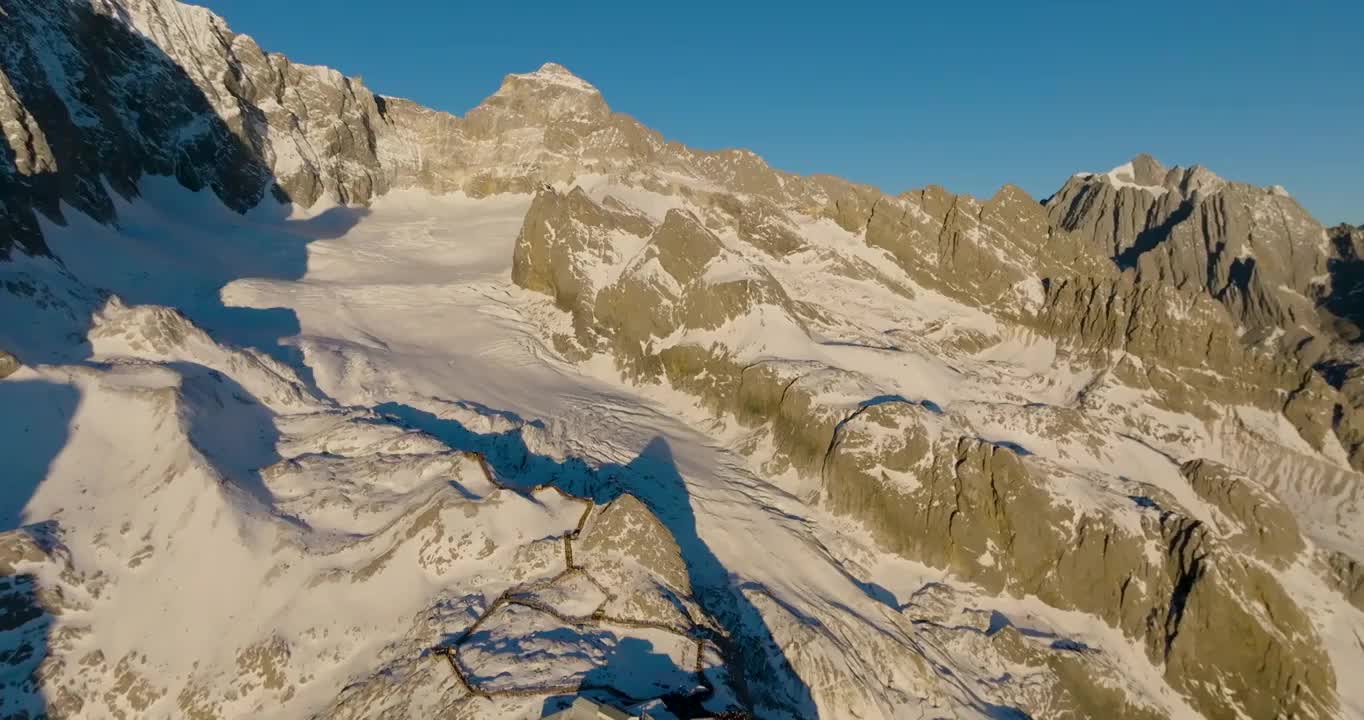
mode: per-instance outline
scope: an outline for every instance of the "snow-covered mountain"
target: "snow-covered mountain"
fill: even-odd
[[[1364,718],[1364,610],[1364,376],[1358,351],[1360,230],[1321,227],[1281,188],[1258,188],[1142,157],[1106,173],[1077,173],[1044,202],[1008,185],[986,201],[932,187],[894,195],[831,177],[784,174],[747,151],[693,151],[611,110],[597,88],[555,64],[507,77],[493,95],[460,118],[377,94],[352,78],[266,53],[206,10],[165,0],[0,0],[0,453],[0,715],[7,717],[383,717],[538,718],[585,696],[639,716],[801,718]]]

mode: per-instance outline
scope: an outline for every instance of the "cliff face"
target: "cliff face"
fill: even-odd
[[[1256,717],[1294,715],[1328,717],[1333,713],[1334,674],[1307,617],[1284,587],[1259,563],[1292,561],[1304,544],[1279,501],[1248,478],[1207,477],[1226,471],[1202,460],[1185,465],[1200,496],[1212,496],[1233,520],[1226,529],[1215,529],[1190,516],[1169,498],[1148,499],[1131,507],[1076,508],[1067,486],[1083,480],[1020,456],[1016,450],[939,430],[921,407],[889,404],[874,406],[840,427],[824,465],[822,494],[834,510],[863,518],[889,548],[981,583],[995,592],[1037,596],[1049,604],[1094,614],[1142,642],[1153,661],[1163,664],[1168,683],[1191,696],[1199,710],[1212,718],[1228,710],[1221,691],[1234,693],[1243,712]],[[1281,524],[1255,518],[1248,527],[1236,525],[1249,503],[1236,495],[1252,493]],[[914,477],[914,485],[888,482],[888,476]],[[1249,545],[1246,533],[1263,541]]]
[[[1007,189],[986,204],[932,190],[875,201],[837,244],[775,253],[767,240],[748,233],[731,199],[716,213],[703,193],[659,219],[623,206],[613,196],[545,189],[537,194],[518,238],[514,279],[524,287],[554,296],[574,330],[554,340],[577,358],[605,352],[627,376],[686,389],[712,410],[757,430],[771,472],[813,477],[820,505],[865,524],[885,548],[1003,594],[1039,597],[1050,605],[1092,614],[1140,643],[1171,684],[1211,718],[1228,713],[1228,696],[1248,716],[1332,717],[1336,677],[1311,621],[1278,572],[1318,553],[1300,534],[1294,513],[1270,488],[1294,495],[1302,511],[1332,494],[1324,484],[1305,489],[1296,471],[1278,470],[1256,479],[1263,455],[1320,454],[1346,488],[1359,485],[1340,448],[1354,446],[1348,396],[1321,378],[1305,358],[1253,338],[1220,294],[1111,262],[1079,234],[1048,224],[1042,207]],[[978,359],[1010,337],[1055,347],[1056,357],[1099,372],[1055,405],[1026,401],[1027,391],[940,404],[899,389],[912,384],[812,349],[811,339],[857,334],[852,303],[828,286],[809,285],[789,267],[814,258],[823,272],[836,267],[913,305],[935,296],[985,310],[994,320],[946,334],[888,338],[882,352],[943,352],[967,378],[990,374]],[[1021,422],[1036,441],[1110,457],[1114,446],[1133,438],[1179,462],[1174,484],[1154,488],[1122,470],[1079,470],[1069,450],[1037,457],[1020,445],[983,440]],[[1301,439],[1273,440],[1243,427],[1228,432],[1244,409],[1280,415]],[[1316,569],[1318,581],[1350,596],[1352,577],[1340,560]],[[1227,446],[1198,440],[1200,433],[1222,433]],[[1164,412],[1190,418],[1188,426],[1172,426]],[[1263,443],[1257,456],[1229,449]],[[1073,697],[1085,697],[1093,688],[1067,686]]]
[[[233,133],[199,84],[155,42],[137,32],[115,8],[81,3],[7,2],[1,7],[8,27],[0,47],[0,117],[8,141],[5,154],[1,252],[7,255],[14,244],[30,252],[45,250],[34,213],[61,222],[61,202],[102,222],[114,219],[112,192],[132,197],[138,179],[145,174],[174,175],[189,188],[211,187],[229,206],[243,210],[258,202],[267,188],[269,167],[246,138]],[[211,30],[206,12],[199,19]]]
[[[611,112],[596,89],[552,62],[532,73],[508,76],[495,94],[461,118],[381,95],[331,69],[292,63],[283,55],[263,52],[250,37],[232,32],[221,19],[206,10],[166,0],[115,2],[45,2],[8,0],[1,8],[11,29],[0,42],[0,121],[7,138],[2,180],[6,183],[2,253],[17,245],[30,252],[44,251],[33,211],[59,222],[61,201],[99,220],[113,219],[111,192],[131,198],[142,174],[173,175],[189,188],[210,188],[230,207],[244,211],[269,195],[308,207],[323,198],[340,203],[364,203],[394,187],[420,187],[436,192],[463,191],[472,195],[532,190],[544,182],[563,182],[585,173],[679,168],[741,189],[782,191],[777,176],[752,154],[734,151],[702,154],[671,143],[627,117]],[[808,196],[809,187],[783,195]]]
[[[1166,169],[1149,156],[1139,156],[1128,164],[1104,174],[1084,173],[1074,176],[1046,202],[1049,217],[1057,226],[1077,233],[1093,246],[1106,252],[1120,268],[1135,269],[1137,276],[1181,288],[1199,288],[1222,303],[1246,328],[1261,332],[1316,324],[1314,301],[1329,284],[1327,270],[1328,248],[1325,230],[1280,187],[1264,188],[1224,181],[1202,167]]]

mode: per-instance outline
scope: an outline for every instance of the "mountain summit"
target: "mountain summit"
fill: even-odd
[[[510,83],[529,83],[543,85],[551,85],[589,94],[599,94],[598,90],[589,83],[575,75],[563,66],[549,61],[535,71],[530,73],[508,75],[504,83],[504,87]]]
[[[604,121],[611,112],[596,88],[575,76],[562,66],[548,62],[533,73],[507,75],[498,91],[484,102],[481,107],[496,108],[527,117],[532,123],[543,124],[576,120],[587,123]]]

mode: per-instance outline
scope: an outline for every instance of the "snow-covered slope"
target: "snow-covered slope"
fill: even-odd
[[[693,152],[609,110],[599,90],[555,64],[509,77],[481,106],[458,118],[373,94],[354,80],[264,53],[209,12],[163,0],[0,2],[6,20],[26,29],[0,38],[0,113],[9,151],[0,170],[0,478],[0,715],[7,717],[538,717],[582,694],[656,718],[746,713],[762,718],[1077,717],[1364,717],[1364,643],[1364,522],[1360,518],[1361,376],[1338,326],[1309,315],[1328,259],[1306,217],[1277,237],[1255,212],[1297,208],[1290,199],[1140,159],[1107,175],[1076,176],[1046,207],[1011,186],[984,202],[933,187],[892,197],[836,179],[781,174],[747,151]],[[1235,214],[1237,193],[1253,198],[1254,258],[1294,257],[1279,304],[1179,280],[1190,268],[1226,265],[1227,247],[1204,255],[1178,216],[1154,245],[1146,228],[1106,239],[1085,231],[1135,201]],[[1274,275],[1267,269],[1232,285],[1257,294]],[[170,109],[140,122],[135,109],[151,101]],[[1116,261],[1140,244],[1137,268]]]

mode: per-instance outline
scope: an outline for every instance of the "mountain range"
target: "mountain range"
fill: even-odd
[[[1253,186],[1141,155],[1108,172],[1076,172],[1045,200],[1008,185],[986,200],[931,186],[893,195],[836,177],[780,172],[748,150],[692,150],[611,109],[596,87],[553,62],[517,75],[461,117],[374,92],[357,79],[267,52],[205,9],[168,0],[0,0],[0,458],[0,716],[23,717],[541,718],[585,697],[638,718],[1364,718],[1364,571],[1364,353],[1364,227],[1322,227],[1282,188]]]

